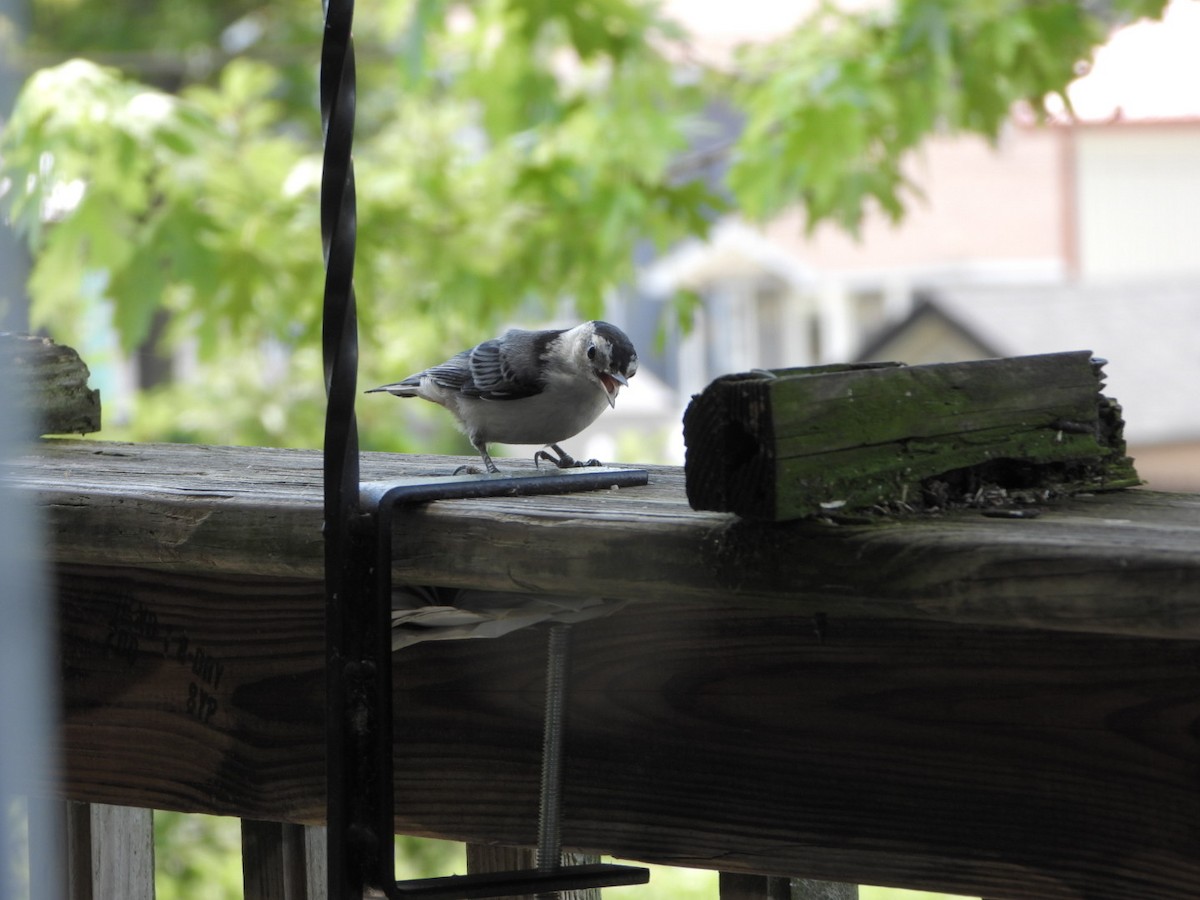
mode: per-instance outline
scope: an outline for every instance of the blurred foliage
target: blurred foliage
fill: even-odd
[[[180,813],[158,810],[154,815],[156,900],[240,900],[243,895],[240,821],[235,818]],[[396,870],[398,879],[411,879],[465,873],[465,845],[455,842],[399,836],[396,841]]]
[[[453,28],[448,4],[419,0],[373,5],[360,18],[359,114],[355,154],[358,183],[358,295],[366,382],[380,383],[482,336],[518,312],[540,318],[567,297],[582,316],[600,315],[607,290],[631,278],[633,242],[650,238],[661,246],[704,227],[704,214],[721,203],[699,182],[668,183],[663,171],[685,144],[687,120],[702,98],[696,88],[680,87],[654,42],[671,40],[671,29],[643,5],[609,0],[571,4],[481,3]],[[77,347],[98,322],[89,310],[101,304],[126,353],[141,344],[161,310],[171,313],[165,344],[190,348],[194,362],[190,376],[141,397],[130,436],[312,446],[320,441],[320,361],[305,350],[318,346],[323,271],[317,214],[320,170],[319,124],[308,75],[309,105],[297,109],[291,71],[268,46],[259,58],[231,58],[210,80],[183,85],[175,96],[79,58],[35,73],[26,85],[0,144],[7,184],[7,214],[28,237],[35,256],[32,323]],[[400,428],[382,423],[382,413],[363,444],[395,447]],[[273,14],[297,16],[299,9],[283,5]]]
[[[994,137],[1017,101],[1036,111],[1076,75],[1115,18],[1161,14],[1163,0],[901,0],[886,11],[850,14],[824,2],[807,22],[773,43],[745,48],[732,67],[709,70],[695,60],[684,31],[642,0],[477,0],[382,0],[357,10],[359,104],[355,156],[358,184],[358,291],[364,387],[394,379],[492,333],[504,320],[539,320],[570,305],[578,316],[598,316],[610,291],[633,278],[633,247],[648,241],[660,248],[704,231],[715,216],[733,207],[756,219],[803,201],[810,226],[829,220],[853,231],[872,204],[899,219],[917,188],[905,181],[903,163],[931,133],[969,131]],[[35,0],[30,48],[33,54],[86,54],[126,66],[126,71],[77,58],[33,73],[0,137],[0,208],[26,236],[36,259],[30,283],[33,324],[78,347],[99,329],[113,328],[125,353],[142,344],[156,321],[169,323],[159,340],[165,354],[190,360],[177,380],[141,395],[124,437],[316,446],[323,414],[319,344],[322,268],[318,212],[321,147],[315,80],[321,22],[315,4],[298,0],[147,3],[128,0]],[[679,161],[705,128],[703,108],[714,96],[733,101],[747,118],[725,184],[711,186]],[[404,449],[399,435],[432,433],[422,411],[363,403],[364,446]],[[688,302],[671,306],[686,319]]]
[[[154,812],[155,869],[155,900],[234,900],[243,896],[240,822],[236,818],[193,815],[159,810]]]
[[[1044,121],[1050,96],[1066,102],[1065,87],[1085,71],[1094,47],[1104,41],[1113,22],[1162,14],[1163,0],[1119,0],[1106,4],[1075,0],[898,0],[892,8],[851,14],[824,3],[811,19],[778,42],[744,48],[731,89],[748,116],[729,183],[741,210],[753,218],[766,218],[801,199],[810,231],[825,220],[856,233],[868,207],[877,206],[898,222],[919,190],[905,175],[904,164],[928,135],[971,132],[995,140],[1018,103]]]

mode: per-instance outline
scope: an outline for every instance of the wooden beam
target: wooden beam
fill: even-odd
[[[1200,881],[1200,803],[1194,723],[1200,716],[1200,497],[1135,492],[1055,503],[1037,521],[997,521],[966,513],[869,525],[755,524],[687,508],[679,469],[655,469],[649,487],[584,496],[441,502],[402,514],[396,541],[397,574],[419,583],[614,597],[631,601],[617,615],[576,628],[563,845],[623,857],[749,874],[922,887],[1011,900],[1185,900]],[[324,660],[319,453],[52,441],[5,471],[6,479],[35,494],[47,513],[59,604],[66,792],[73,799],[308,823],[324,815]],[[395,655],[397,829],[472,843],[534,843],[543,695],[543,634],[529,631],[497,640],[419,644]],[[367,454],[363,474],[372,479],[452,469],[458,460]]]
[[[872,364],[805,368],[724,376],[693,398],[684,417],[688,500],[697,509],[729,511],[754,519],[781,520],[861,508],[945,506],[947,498],[961,502],[979,486],[1064,493],[1137,485],[1138,477],[1125,453],[1120,407],[1101,395],[1101,367],[1088,351],[919,366]]]
[[[792,900],[859,900],[859,890],[858,885],[820,881],[808,879],[791,879]]]
[[[241,827],[244,900],[313,900],[316,891],[325,892],[325,886],[309,885],[309,875],[307,835],[305,826],[297,824],[241,819]]]
[[[308,892],[308,900],[328,900],[327,856],[328,852],[328,829],[323,825],[306,825],[304,828],[306,868],[306,877]]]
[[[68,802],[66,809],[66,870],[67,896],[72,900],[104,900],[117,897],[130,900],[155,900],[154,867],[153,810],[116,805]]]
[[[1194,783],[1200,759],[1192,725],[1200,716],[1200,643],[1187,641],[830,616],[823,618],[731,604],[633,603],[616,616],[576,627],[566,766],[564,845],[644,861],[845,882],[881,883],[1023,900],[1186,900],[1200,881],[1200,797]],[[64,662],[66,790],[74,798],[292,821],[319,822],[324,810],[322,600],[319,584],[63,567],[58,572]],[[536,838],[545,636],[533,629],[500,639],[419,644],[396,654],[396,825],[400,832],[474,842],[532,843]]]
[[[722,872],[719,877],[719,900],[792,900],[791,880],[785,877],[775,876],[764,876],[738,873]]]
[[[680,469],[652,467],[650,486],[591,495],[439,502],[399,516],[395,541],[396,580],[490,590],[603,595],[656,603],[682,601],[778,606],[798,615],[845,614],[1170,637],[1200,637],[1200,556],[1200,496],[1133,491],[1048,504],[1038,520],[1008,521],[983,518],[976,510],[855,525],[802,522],[782,526],[745,522],[727,514],[694,512],[687,505]],[[152,570],[175,574],[199,573],[230,584],[267,576],[278,585],[321,579],[321,464],[318,452],[56,440],[46,442],[3,472],[8,481],[32,491],[46,512],[47,536],[54,559],[67,564]],[[369,481],[450,470],[467,459],[363,454],[363,477]]]
[[[719,881],[720,900],[858,900],[859,893],[856,885],[833,883],[773,876],[764,876],[722,872]]]
[[[68,900],[94,900],[92,865],[93,867],[92,848],[91,804],[67,801],[65,805],[65,822],[67,831],[66,852],[66,888]]]

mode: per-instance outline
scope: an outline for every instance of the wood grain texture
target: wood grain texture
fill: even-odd
[[[439,502],[400,515],[396,573],[420,583],[540,592],[597,593],[633,600],[618,615],[576,627],[568,727],[564,845],[575,850],[731,872],[930,888],[1007,900],[1186,900],[1200,883],[1200,558],[1200,498],[1138,491],[1055,504],[1039,520],[1010,522],[963,514],[851,526],[809,523],[763,526],[687,508],[678,469],[654,469],[649,487],[590,495]],[[34,493],[48,514],[61,629],[65,789],[71,799],[316,824],[324,815],[324,667],[320,460],[315,452],[54,442],[42,444],[3,476]],[[535,841],[545,660],[543,633],[529,630],[499,640],[423,643],[395,655],[397,830],[482,844],[532,845]],[[459,461],[366,454],[365,478],[452,470]]]
[[[92,883],[90,896],[98,900],[121,898],[129,900],[155,900],[153,815],[150,809],[104,804],[93,804],[88,811],[90,818],[90,854]]]
[[[307,835],[305,826],[291,823],[269,822],[241,819],[241,829],[244,900],[313,900],[313,893],[308,882]],[[319,889],[323,894],[326,889],[323,885]]]
[[[142,570],[59,567],[57,574],[65,723],[63,745],[68,792],[77,799],[195,812],[208,812],[274,821],[322,822],[324,814],[324,594],[320,583],[186,575],[172,576]]]
[[[729,375],[716,380],[692,400],[684,416],[688,499],[696,509],[730,511],[749,518],[778,521],[819,514],[824,503],[850,509],[905,502],[919,505],[924,480],[983,466],[988,480],[1006,488],[1053,485],[1061,494],[1092,488],[1132,486],[1139,482],[1125,451],[1118,408],[1100,394],[1100,370],[1089,350],[1045,355],[918,366],[883,365],[831,366]]]
[[[1196,742],[1192,732],[1200,706],[1195,644],[837,619],[825,622],[823,644],[809,621],[745,611],[720,616],[694,609],[636,610],[579,630],[568,753],[566,840],[650,861],[841,881],[933,887],[965,894],[1023,898],[1184,897],[1197,885]],[[536,725],[523,684],[535,678],[521,657],[535,654],[539,642],[514,635],[511,645],[417,647],[399,676],[406,727],[417,742],[398,761],[397,803],[404,819],[420,806],[430,781],[470,782],[495,802],[500,830],[530,828]],[[492,746],[508,746],[528,757],[525,767],[482,766],[477,780],[466,775],[468,766],[448,760],[436,735],[462,734],[461,706],[469,706]],[[405,826],[440,831],[461,827],[453,814]],[[524,803],[495,796],[528,778]],[[610,801],[622,812],[609,816],[600,809]]]
[[[817,881],[808,879],[790,879],[791,900],[859,900],[859,889],[857,885]]]
[[[584,495],[444,501],[399,514],[395,542],[395,578],[413,583],[496,590],[633,597],[646,602],[690,601],[778,606],[797,614],[829,613],[1173,637],[1200,636],[1200,497],[1137,490],[1052,503],[1037,520],[1006,521],[985,518],[973,511],[889,520],[858,526],[803,522],[776,525],[746,522],[728,514],[695,512],[687,506],[680,469],[652,466],[649,486]],[[3,476],[33,492],[45,510],[52,557],[60,562],[229,576],[319,581],[322,571],[320,456],[317,452],[49,440],[9,467]],[[365,480],[452,470],[467,459],[367,453],[362,459]]]
[[[564,845],[625,858],[750,873],[940,889],[968,895],[1029,900],[1185,900],[1200,882],[1200,749],[1200,646],[1197,642],[829,616],[821,619],[737,605],[642,603],[576,629],[568,725]],[[310,823],[323,816],[321,595],[317,584],[178,576],[164,586],[162,573],[97,570],[60,568],[64,658],[66,786],[70,797]],[[530,845],[535,841],[544,671],[544,634],[535,629],[496,640],[419,644],[396,655],[396,825],[400,832],[484,843]]]

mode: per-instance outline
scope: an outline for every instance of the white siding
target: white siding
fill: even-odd
[[[1085,280],[1200,273],[1200,128],[1194,125],[1081,128],[1077,142],[1077,184],[1080,273]]]

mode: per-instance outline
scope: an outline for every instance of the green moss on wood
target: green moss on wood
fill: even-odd
[[[785,519],[815,514],[832,506],[847,509],[912,502],[924,482],[942,474],[1009,460],[1045,467],[1061,490],[1136,485],[1137,475],[1125,454],[1118,406],[1099,394],[1100,370],[1088,351],[1030,357],[928,366],[825,367],[720,378],[694,399],[685,417],[689,498],[695,508],[731,511],[756,518]]]

